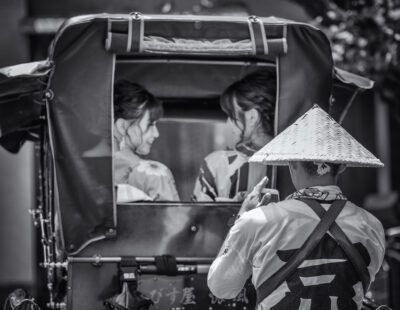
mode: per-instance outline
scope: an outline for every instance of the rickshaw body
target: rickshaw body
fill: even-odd
[[[226,87],[248,74],[261,68],[275,71],[277,76],[277,93],[275,131],[280,132],[314,104],[318,104],[338,120],[343,119],[354,92],[372,87],[372,82],[334,67],[329,41],[321,31],[309,25],[276,18],[240,17],[144,15],[136,13],[124,15],[104,14],[77,17],[67,20],[58,31],[49,51],[49,58],[45,61],[2,72],[4,77],[0,81],[2,106],[27,111],[24,118],[15,118],[3,132],[3,139],[14,134],[13,129],[38,124],[41,150],[41,196],[36,215],[41,222],[44,253],[44,266],[47,270],[50,294],[49,308],[86,309],[102,309],[104,300],[119,292],[119,267],[122,259],[135,257],[139,271],[138,290],[152,297],[154,309],[251,309],[255,307],[254,290],[249,283],[234,301],[220,301],[208,291],[206,280],[208,267],[217,253],[240,206],[236,203],[215,203],[191,202],[188,196],[180,202],[149,202],[117,203],[113,171],[113,86],[116,79],[125,78],[141,84],[164,102],[165,120],[160,126],[171,127],[172,138],[160,136],[160,153],[176,165],[180,165],[173,136],[182,131],[181,123],[203,124],[204,128],[225,119],[218,103],[219,96]],[[178,271],[175,275],[163,275],[154,265],[154,257],[167,254],[175,257]],[[274,170],[271,186],[279,189],[282,198],[293,190],[287,172]],[[192,172],[176,183],[191,183],[197,175]],[[188,137],[186,149],[199,143]],[[332,102],[332,93],[346,99]],[[66,286],[61,285],[66,274]],[[197,168],[201,162],[192,162]]]

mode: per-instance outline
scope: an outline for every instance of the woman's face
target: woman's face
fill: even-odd
[[[128,127],[126,131],[128,147],[132,149],[136,153],[140,155],[146,155],[150,153],[153,142],[159,137],[159,132],[156,125],[155,121],[152,122],[150,118],[150,114],[149,110],[146,110],[142,118]]]
[[[228,134],[229,134],[232,141],[233,145],[236,145],[237,143],[241,142],[242,138],[243,126],[244,126],[240,121],[232,120],[229,116],[226,123],[228,130]]]
[[[248,111],[239,110],[241,109],[235,103],[235,120],[229,117],[228,116],[227,123],[228,131],[232,138],[234,144],[245,141],[252,141],[252,136],[257,126],[258,122],[258,113],[255,109],[251,109]]]

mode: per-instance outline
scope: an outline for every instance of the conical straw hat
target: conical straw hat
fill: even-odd
[[[264,164],[277,165],[287,165],[289,161],[307,161],[345,164],[351,167],[382,167],[383,163],[364,147],[355,139],[328,114],[317,105],[315,105],[309,110],[294,123],[278,135],[250,158],[249,162],[260,162]]]

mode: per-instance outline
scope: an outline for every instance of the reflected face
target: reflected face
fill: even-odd
[[[126,134],[128,138],[129,143],[129,147],[134,150],[134,152],[140,155],[146,155],[150,153],[152,145],[159,136],[159,132],[155,121],[152,122],[150,118],[150,113],[148,109],[146,111],[141,119],[134,123],[127,129]]]

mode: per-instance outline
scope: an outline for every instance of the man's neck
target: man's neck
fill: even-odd
[[[310,177],[306,179],[302,182],[300,182],[298,190],[299,189],[313,187],[319,186],[323,186],[336,185],[337,184],[336,179],[336,178],[330,175],[324,175],[326,176],[316,177]]]

